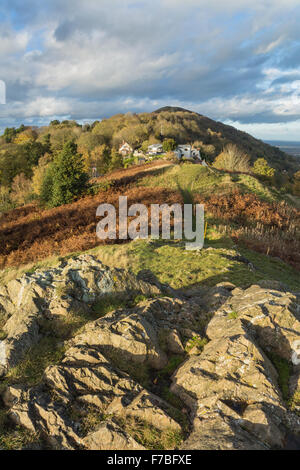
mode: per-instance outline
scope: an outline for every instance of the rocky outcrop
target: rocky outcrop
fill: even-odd
[[[161,434],[171,434],[182,437],[181,449],[262,449],[285,448],[291,439],[300,447],[300,417],[289,410],[281,389],[282,384],[272,358],[278,357],[290,364],[292,394],[299,388],[300,300],[298,294],[287,292],[283,286],[269,282],[243,290],[228,283],[223,283],[211,289],[195,288],[185,293],[185,297],[163,297],[163,287],[146,271],[136,278],[133,274],[109,269],[92,257],[82,256],[63,263],[57,268],[26,275],[2,288],[0,295],[0,314],[5,321],[3,330],[7,336],[0,343],[0,357],[3,373],[19,362],[27,350],[41,339],[40,318],[58,318],[77,308],[90,309],[94,302],[107,295],[130,297],[142,293],[147,298],[135,306],[118,308],[93,321],[89,321],[75,336],[65,342],[65,352],[61,361],[47,367],[39,384],[32,387],[25,383],[8,386],[1,395],[11,421],[40,436],[48,447],[59,449],[142,449],[146,446],[138,438],[133,427],[125,425],[132,422]],[[164,385],[169,384],[170,390],[162,396],[160,383],[175,358],[178,367]],[[200,341],[204,331],[208,341],[206,345]],[[170,447],[178,445],[178,437]]]
[[[287,410],[278,383],[278,374],[267,354],[275,354],[295,364],[296,354],[295,347],[300,338],[299,298],[293,294],[272,289],[264,289],[259,286],[253,286],[246,290],[237,289],[232,291],[231,295],[210,321],[206,331],[209,341],[200,357],[193,356],[180,367],[173,377],[172,391],[180,396],[192,411],[194,429],[182,448],[236,449],[281,448],[285,446],[287,435],[291,432],[298,434],[300,430],[300,419]]]
[[[158,396],[147,390],[125,373],[119,369],[120,365],[128,362],[139,367],[148,367],[159,370],[167,364],[167,355],[177,349],[180,354],[184,352],[179,333],[174,327],[174,323],[180,328],[192,327],[196,317],[192,310],[197,310],[197,306],[188,304],[178,299],[161,298],[144,301],[134,309],[120,309],[110,313],[96,321],[88,323],[81,334],[74,337],[69,343],[69,348],[60,364],[48,367],[45,371],[42,386],[29,389],[25,387],[9,386],[3,395],[4,404],[10,409],[10,417],[15,423],[44,436],[54,448],[71,449],[80,448],[88,442],[81,438],[80,423],[72,422],[68,410],[91,406],[104,415],[123,418],[131,417],[144,422],[162,431],[180,432],[180,425],[172,417],[178,411]]]
[[[114,449],[123,450],[147,450],[143,446],[139,444],[127,433],[114,423],[112,421],[108,421],[100,424],[97,429],[87,435],[83,440],[84,445],[87,449],[92,450],[116,450]]]
[[[157,295],[162,291],[156,286],[138,279],[133,274],[115,269],[110,269],[91,256],[83,255],[62,262],[59,267],[43,271],[39,270],[31,274],[27,274],[16,280],[9,282],[7,286],[0,288],[0,322],[4,323],[3,332],[6,337],[0,343],[0,373],[17,364],[27,351],[40,340],[39,327],[40,320],[46,318],[51,320],[59,316],[63,316],[75,309],[89,308],[92,303],[107,295],[112,295],[122,297],[129,297],[135,294],[143,294],[147,296]]]

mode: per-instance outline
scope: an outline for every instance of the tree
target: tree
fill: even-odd
[[[299,196],[300,198],[300,170],[294,174],[294,181],[292,189],[295,196]]]
[[[52,199],[54,180],[55,172],[55,168],[54,163],[51,163],[45,170],[43,177],[42,183],[40,189],[39,195],[39,199],[42,204],[43,205],[52,207]]]
[[[268,162],[263,158],[258,158],[255,162],[253,166],[253,173],[263,177],[264,179],[269,180],[273,180],[275,173],[275,169],[269,166]]]
[[[38,164],[39,160],[48,150],[48,146],[43,144],[40,142],[30,142],[25,144],[22,148],[26,156],[27,161],[30,169],[34,166]]]
[[[21,132],[18,133],[14,140],[14,143],[21,145],[34,142],[35,141],[37,137],[37,133],[34,130],[30,129],[26,129],[25,131]]]
[[[113,148],[111,152],[111,158],[110,169],[112,170],[116,169],[124,167],[123,166],[123,158],[115,148]]]
[[[110,151],[108,146],[104,144],[99,146],[98,146],[92,150],[91,155],[91,164],[96,167],[99,174],[103,174],[107,172],[109,166],[110,158]]]
[[[165,139],[163,142],[163,150],[164,152],[168,152],[172,151],[176,149],[176,143],[174,139],[170,138],[169,139]]]
[[[31,193],[31,183],[29,179],[27,179],[23,173],[21,173],[15,177],[12,183],[11,199],[17,206],[22,205],[23,205],[27,202],[29,197]]]
[[[17,132],[15,128],[14,127],[12,128],[6,128],[3,135],[6,143],[11,143],[15,136],[16,136]]]
[[[76,198],[84,193],[87,188],[88,175],[84,170],[84,163],[81,155],[77,151],[77,145],[72,141],[65,143],[62,151],[57,156],[53,164],[48,169],[45,176],[42,188],[42,201],[53,207],[72,202]]]
[[[31,183],[31,187],[32,191],[36,196],[40,197],[46,172],[51,160],[51,156],[50,155],[46,153],[43,157],[41,157],[38,164],[33,170],[33,175]]]
[[[250,157],[243,151],[233,144],[228,144],[224,149],[222,153],[218,155],[214,163],[215,168],[231,171],[235,171],[248,172],[250,169]]]

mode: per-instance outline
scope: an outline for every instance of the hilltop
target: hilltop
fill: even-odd
[[[150,144],[164,141],[166,139],[174,139],[177,144],[185,144],[189,143],[200,149],[202,156],[212,163],[228,144],[233,144],[248,155],[252,163],[259,158],[265,158],[270,166],[279,171],[286,170],[290,177],[299,169],[299,159],[288,155],[280,150],[257,139],[246,133],[197,113],[176,107],[164,107],[153,112],[136,114],[131,113],[115,115],[109,118],[89,124],[81,125],[74,121],[53,121],[47,126],[39,127],[21,126],[17,129],[8,127],[0,138],[0,185],[6,186],[11,184],[15,176],[22,173],[27,177],[31,177],[34,168],[45,153],[53,155],[62,150],[63,144],[72,139],[77,145],[80,152],[84,157],[87,166],[96,165],[100,170],[111,161],[111,153],[113,149],[118,150],[123,141],[127,141],[134,150],[140,148],[145,151]]]

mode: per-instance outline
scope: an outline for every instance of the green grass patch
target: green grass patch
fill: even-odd
[[[194,336],[194,337],[190,339],[187,343],[185,348],[186,352],[188,352],[192,350],[195,346],[199,351],[199,353],[202,352],[205,346],[208,342],[207,338],[202,338],[199,336]]]
[[[234,311],[232,311],[228,313],[227,317],[230,319],[237,319],[238,317],[238,313]]]
[[[194,192],[201,192],[201,194],[209,194],[213,188],[222,184],[223,173],[213,172],[206,168],[199,165],[193,165],[185,162],[184,164],[171,166],[164,169],[157,175],[150,175],[145,177],[138,181],[138,186],[155,187],[162,187],[177,191],[179,186],[183,188],[192,187]]]
[[[159,371],[158,377],[170,377],[179,366],[185,359],[185,357],[183,356],[176,355],[171,357],[170,357],[168,362],[166,366],[164,368]]]
[[[112,266],[125,266],[136,274],[142,269],[150,269],[161,283],[167,284],[176,289],[183,289],[196,285],[213,286],[220,282],[229,281],[239,287],[245,288],[264,279],[272,279],[282,282],[293,290],[300,290],[299,273],[294,269],[280,260],[239,247],[239,253],[250,261],[257,269],[253,271],[246,264],[232,259],[237,253],[231,240],[219,233],[216,228],[209,227],[204,248],[198,253],[186,251],[184,241],[172,241],[154,240],[148,241],[140,240],[121,246],[111,246],[99,247],[93,253],[105,264]]]
[[[10,369],[6,376],[0,383],[0,390],[5,388],[8,385],[20,383],[24,383],[27,385],[32,386],[38,384],[41,380],[45,369],[50,365],[57,364],[63,357],[65,350],[64,345],[55,338],[49,337],[43,337],[37,345],[33,346],[25,355],[22,361],[16,366]]]
[[[290,363],[285,359],[273,353],[266,353],[273,364],[278,374],[278,384],[282,393],[283,399],[287,402],[289,398],[289,379],[292,371],[292,367]]]
[[[148,450],[170,450],[178,448],[184,439],[184,433],[181,431],[175,431],[171,429],[160,430],[146,422],[132,417],[126,417],[126,419],[116,418],[115,419],[117,423],[120,427]]]
[[[149,388],[151,381],[151,373],[150,369],[148,365],[144,363],[142,364],[138,364],[127,358],[129,357],[124,357],[124,354],[115,348],[110,347],[105,350],[105,355],[112,363],[116,367],[120,370],[130,375],[130,377],[140,384],[145,388]]]
[[[127,304],[126,300],[116,296],[110,295],[108,295],[101,298],[94,303],[92,309],[95,315],[99,318],[116,309],[121,308],[126,308]]]
[[[300,390],[297,390],[291,398],[290,398],[289,402],[289,406],[291,410],[291,411],[295,412],[300,415]]]
[[[13,429],[5,427],[2,431],[0,426],[0,446],[1,450],[21,450],[25,448],[30,448],[30,446],[39,442],[39,435],[19,426],[18,426]]]
[[[7,333],[5,331],[1,330],[0,331],[0,341],[4,340],[7,336]]]
[[[213,192],[223,194],[239,189],[243,193],[254,193],[260,198],[269,202],[274,201],[279,201],[284,199],[281,193],[274,187],[269,186],[261,181],[255,176],[243,174],[234,174],[223,171],[212,170],[198,165],[193,165],[189,163],[185,163],[180,165],[174,165],[164,169],[157,175],[148,175],[143,178],[137,183],[139,186],[156,187],[163,187],[173,190],[177,190],[179,186],[183,188],[191,188],[193,192],[199,193],[202,195],[209,195]]]

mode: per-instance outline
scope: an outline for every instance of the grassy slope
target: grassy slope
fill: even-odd
[[[227,258],[236,255],[236,248],[231,240],[220,233],[212,220],[208,219],[209,226],[204,249],[198,254],[186,251],[184,247],[184,242],[164,241],[137,241],[122,245],[99,246],[88,251],[101,259],[105,264],[129,269],[136,273],[142,269],[151,269],[161,282],[170,284],[173,288],[185,288],[199,283],[207,285],[213,285],[224,280],[228,280],[241,287],[254,283],[261,279],[274,279],[284,282],[293,289],[300,289],[299,275],[294,269],[277,259],[254,252],[250,250],[239,248],[239,252],[255,265],[257,269],[253,273],[246,264]],[[243,192],[251,192],[268,201],[278,201],[282,198],[276,190],[265,185],[255,178],[249,175],[232,175],[220,172],[213,172],[199,165],[184,164],[162,168],[156,175],[146,175],[135,183],[139,186],[148,187],[162,187],[174,190],[178,189],[178,184],[182,187],[189,188],[206,196],[215,192],[221,194],[227,193],[238,187]],[[15,268],[10,268],[0,271],[0,283],[4,283],[13,278],[20,276],[24,272],[56,265],[60,258],[54,256],[38,262]]]
[[[166,283],[175,288],[186,288],[198,284],[212,286],[219,282],[227,280],[241,287],[245,287],[262,279],[273,279],[286,283],[292,290],[300,290],[299,273],[280,260],[245,249],[239,248],[237,253],[236,248],[231,240],[224,237],[213,228],[209,228],[207,235],[204,248],[200,253],[186,251],[183,241],[163,241],[159,240],[151,241],[137,240],[128,244],[100,246],[86,252],[95,256],[108,266],[114,266],[127,269],[137,273],[142,269],[150,269],[162,283]],[[26,272],[57,265],[62,258],[52,257],[37,263],[18,268],[9,268],[0,272],[0,283],[4,283],[13,278],[17,277]],[[232,259],[238,253],[245,257],[257,268],[253,272],[246,264]]]
[[[282,199],[280,193],[274,188],[269,187],[253,176],[244,174],[232,175],[228,173],[210,170],[199,165],[194,165],[188,163],[180,165],[176,165],[163,169],[159,175],[151,176],[146,176],[139,181],[139,186],[154,187],[162,187],[175,190],[178,188],[178,184],[182,187],[188,188],[203,195],[208,195],[216,191],[221,194],[228,193],[234,189],[238,189],[242,192],[254,193],[262,199],[269,201],[277,201]]]

